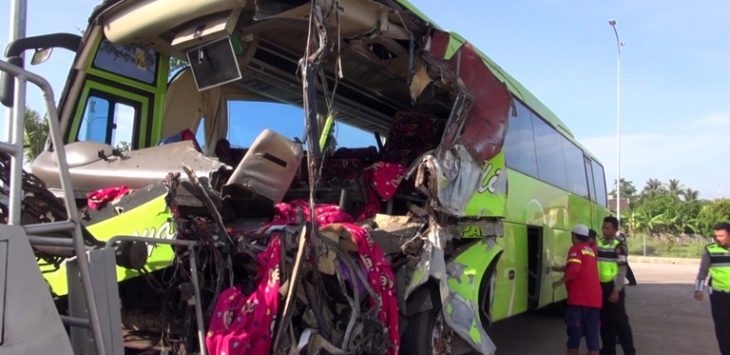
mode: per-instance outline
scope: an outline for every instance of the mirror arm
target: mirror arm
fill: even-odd
[[[64,33],[51,34],[31,37],[21,38],[12,42],[6,47],[5,54],[9,63],[24,68],[24,63],[21,56],[23,52],[29,49],[48,48],[64,48],[76,53],[81,45],[82,37],[76,34]],[[0,103],[7,107],[13,106],[13,95],[15,82],[14,78],[3,71],[0,75]]]

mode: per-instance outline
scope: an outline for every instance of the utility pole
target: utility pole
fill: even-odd
[[[26,37],[27,7],[27,0],[10,0],[9,25],[9,44],[18,39]],[[19,114],[20,110],[17,104],[10,109],[6,109],[6,125],[7,129],[5,133],[7,138],[13,131],[15,129],[12,127],[13,117]],[[15,90],[26,91],[19,86],[26,84],[21,84],[16,81]]]
[[[614,31],[617,47],[617,65],[616,88],[616,139],[617,161],[616,195],[616,210],[617,218],[621,219],[621,190],[620,192],[621,184],[621,110],[620,112],[621,96],[620,84],[621,82],[621,48],[624,44],[620,40],[619,34],[616,27],[617,23],[616,19],[610,19],[608,22]]]

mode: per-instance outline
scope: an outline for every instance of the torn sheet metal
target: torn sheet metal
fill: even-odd
[[[426,58],[430,63],[435,59],[441,60],[443,64],[440,78],[435,79],[447,84],[456,81],[454,90],[459,92],[441,143],[435,156],[424,158],[420,172],[432,177],[430,182],[421,180],[421,184],[429,184],[428,190],[435,191],[441,210],[456,216],[480,216],[504,217],[507,188],[505,164],[502,148],[506,132],[511,102],[511,97],[505,85],[490,70],[478,52],[468,42],[455,49],[447,32],[434,30],[428,41]],[[419,94],[423,87],[422,80],[414,82],[419,87],[411,87],[412,93]]]
[[[409,282],[404,292],[404,298],[408,299],[412,292],[427,282],[431,276],[437,279],[444,278],[446,269],[444,250],[447,240],[441,240],[446,238],[446,234],[441,232],[441,227],[435,223],[431,223],[430,228],[421,234],[421,238],[426,240],[416,265],[413,271]]]
[[[413,271],[411,279],[405,290],[406,299],[419,287],[424,284],[431,277],[439,281],[439,291],[444,319],[448,325],[463,339],[471,346],[482,354],[492,354],[496,351],[496,347],[487,334],[482,324],[480,316],[480,305],[486,308],[490,300],[480,300],[479,290],[484,282],[490,282],[485,276],[487,268],[501,254],[501,249],[489,238],[482,239],[472,245],[447,264],[444,257],[444,249],[448,241],[456,236],[449,233],[454,229],[442,228],[436,223],[432,221],[431,226],[425,233],[426,242],[418,263]]]
[[[162,184],[158,183],[133,192],[123,197],[117,203],[108,205],[98,211],[88,211],[88,220],[83,221],[87,230],[98,240],[105,241],[115,236],[121,235],[146,237],[160,239],[175,239],[177,232],[172,213],[166,202],[168,191]],[[170,265],[174,257],[173,249],[162,245],[158,246],[148,245],[147,271],[154,271],[162,269]],[[42,266],[44,277],[56,295],[65,295],[68,291],[68,284],[66,279],[65,260],[55,269],[47,269],[48,266]],[[139,275],[138,271],[117,267],[117,281],[130,279]]]
[[[113,151],[110,146],[98,143],[81,141],[68,144],[65,148],[68,155],[74,157],[75,161],[69,161],[69,173],[77,198],[85,198],[88,193],[94,191],[112,186],[126,186],[133,189],[138,189],[165,179],[169,172],[182,172],[182,164],[188,165],[202,176],[206,176],[210,173],[216,171],[224,165],[218,161],[206,156],[195,149],[192,141],[184,141],[132,151],[119,152],[118,154],[104,153]],[[32,164],[32,171],[48,184],[52,189],[61,187],[58,175],[58,169],[53,154],[49,151],[43,151]]]
[[[491,238],[485,238],[473,244],[446,265],[447,278],[440,281],[441,294],[447,293],[446,299],[442,299],[443,311],[446,322],[464,339],[483,353],[491,353],[484,351],[491,349],[492,353],[496,348],[487,335],[479,314],[488,314],[488,309],[491,299],[480,299],[480,290],[484,287],[491,287],[491,279],[487,278],[486,272],[492,262],[496,260],[502,251]]]

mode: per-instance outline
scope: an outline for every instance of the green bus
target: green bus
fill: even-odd
[[[268,129],[307,150],[305,155],[321,165],[314,195],[317,203],[334,203],[356,215],[363,212],[368,202],[378,211],[364,221],[384,230],[382,221],[398,224],[398,216],[424,221],[417,231],[409,231],[424,244],[407,265],[393,265],[401,307],[402,353],[436,353],[448,341],[488,354],[496,348],[487,335],[490,323],[565,300],[565,289],[550,286],[561,276],[550,269],[563,263],[571,243],[570,229],[579,222],[596,229],[608,212],[604,166],[581,145],[562,121],[516,80],[456,33],[445,31],[405,0],[263,0],[249,3],[235,0],[159,1],[107,0],[95,8],[82,39],[48,36],[23,49],[62,47],[76,50],[76,57],[58,106],[76,197],[85,204],[87,194],[105,187],[123,185],[139,191],[162,180],[169,172],[181,170],[181,162],[193,166],[201,176],[226,166],[240,170],[260,132]],[[84,222],[87,230],[101,242],[119,234],[175,239],[178,230],[165,190],[151,188],[144,199],[110,213],[102,211]],[[374,199],[362,190],[363,176],[373,162],[394,162],[403,168],[392,197]],[[267,180],[276,197],[266,196],[268,203],[309,197],[306,156],[297,168]],[[33,162],[32,170],[52,188],[59,188],[50,149]],[[176,253],[168,248],[150,247],[145,270],[158,273],[171,265]],[[66,294],[64,263],[41,267],[56,296]],[[136,282],[139,272],[119,266],[120,289],[145,287]],[[124,305],[138,304],[126,299],[141,292],[121,292]],[[235,210],[233,220],[253,220]],[[400,248],[389,250],[383,243],[384,253],[401,253]]]

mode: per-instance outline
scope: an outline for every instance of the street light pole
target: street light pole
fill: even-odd
[[[616,128],[617,167],[616,190],[616,214],[620,221],[621,217],[621,193],[620,189],[621,185],[621,113],[620,108],[621,98],[620,94],[621,70],[621,48],[623,44],[620,39],[616,26],[618,22],[614,19],[610,19],[608,22],[615,34],[617,46],[617,66],[616,89]]]
[[[9,43],[26,36],[27,0],[11,0],[10,4],[9,21]],[[11,132],[13,132],[12,121],[13,123],[13,118],[19,114],[20,108],[16,105],[12,108],[6,109],[6,137],[10,137]],[[15,90],[23,92],[25,90],[19,86],[26,84],[16,80]],[[11,97],[14,94],[10,93]]]

